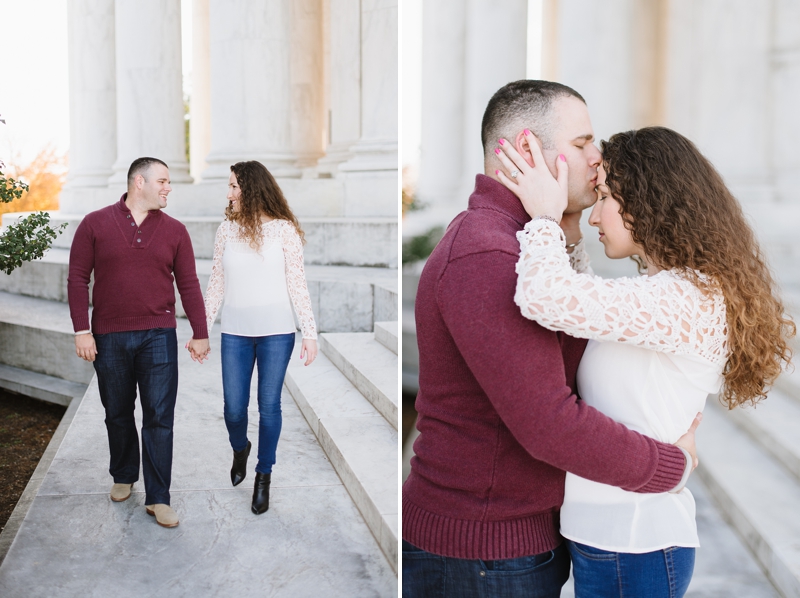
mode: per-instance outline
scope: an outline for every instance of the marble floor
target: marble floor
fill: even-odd
[[[162,529],[144,510],[144,484],[140,478],[129,500],[113,504],[107,495],[113,481],[108,473],[108,450],[102,410],[95,381],[91,384],[0,569],[0,596],[50,597],[55,596],[106,597],[237,596],[331,596],[397,596],[397,578],[299,410],[285,389],[282,401],[283,429],[272,479],[269,512],[256,517],[250,511],[256,447],[250,457],[248,477],[239,487],[231,488],[229,474],[231,453],[222,416],[218,325],[212,333],[212,359],[201,365],[191,361],[182,346],[190,335],[187,321],[179,321],[180,382],[174,433],[175,438],[171,501],[181,520],[178,528]],[[249,435],[254,444],[257,438],[257,410],[251,401]]]

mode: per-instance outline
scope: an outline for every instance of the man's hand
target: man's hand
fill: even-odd
[[[185,346],[190,351],[192,359],[202,364],[210,352],[209,339],[197,339],[191,338]]]
[[[307,366],[311,364],[315,359],[318,353],[318,349],[316,340],[310,339],[303,339],[302,342],[300,356],[301,359],[306,358],[304,365]]]
[[[75,336],[76,354],[81,358],[89,362],[94,362],[97,354],[95,341],[91,333],[87,333]]]
[[[687,432],[679,438],[675,445],[684,449],[689,452],[692,457],[693,463],[692,469],[696,468],[699,464],[699,460],[697,454],[695,440],[695,433],[697,428],[700,424],[703,416],[702,413],[698,413]]]

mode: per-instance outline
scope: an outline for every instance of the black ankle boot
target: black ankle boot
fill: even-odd
[[[269,507],[269,489],[271,481],[271,474],[265,474],[256,472],[256,474],[252,504],[251,509],[254,514],[261,514],[267,511]]]
[[[233,464],[230,472],[232,485],[236,486],[242,482],[246,477],[247,463],[251,448],[251,442],[248,441],[246,448],[241,451],[233,451]]]

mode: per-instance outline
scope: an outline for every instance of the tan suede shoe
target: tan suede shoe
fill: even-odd
[[[177,515],[173,509],[169,505],[163,504],[157,504],[153,505],[145,505],[147,514],[155,517],[158,524],[167,528],[177,527],[179,523]]]
[[[133,484],[119,484],[115,483],[112,487],[110,494],[111,500],[115,502],[122,502],[126,500],[130,497]]]

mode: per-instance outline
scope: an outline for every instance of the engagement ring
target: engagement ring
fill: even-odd
[[[512,178],[516,178],[518,176],[519,172],[519,171],[515,169],[511,171],[510,175]]]

